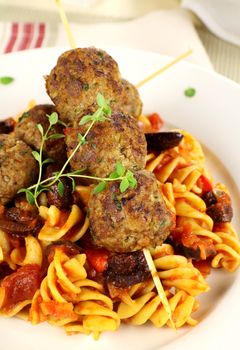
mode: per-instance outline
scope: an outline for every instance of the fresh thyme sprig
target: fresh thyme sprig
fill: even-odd
[[[111,109],[104,97],[99,92],[97,95],[97,103],[99,107],[96,112],[92,115],[86,115],[81,119],[79,123],[80,125],[84,125],[89,122],[91,122],[88,128],[83,136],[79,133],[78,134],[78,139],[79,143],[63,166],[62,168],[56,177],[55,182],[59,180],[65,170],[67,166],[78,150],[85,142],[86,144],[86,138],[89,132],[93,126],[96,122],[102,122],[106,120],[110,120],[111,113]]]
[[[43,165],[53,161],[49,158],[43,160],[43,150],[45,142],[50,139],[57,139],[65,136],[62,134],[49,134],[49,133],[53,126],[59,122],[57,113],[55,112],[47,116],[49,120],[49,126],[45,134],[41,124],[37,124],[37,128],[41,134],[42,138],[39,152],[33,150],[32,154],[39,164],[39,173],[37,183],[25,189],[18,190],[18,193],[25,193],[27,201],[31,204],[34,204],[39,207],[37,199],[42,192],[50,190],[51,186],[57,183],[58,194],[62,197],[64,193],[64,185],[61,179],[64,178],[69,178],[72,182],[73,193],[76,185],[75,182],[75,178],[84,178],[99,181],[98,185],[94,188],[93,193],[97,194],[106,188],[107,182],[116,181],[120,181],[120,185],[119,188],[121,193],[125,192],[129,187],[132,188],[136,187],[137,183],[133,173],[129,170],[126,170],[124,166],[120,162],[116,163],[115,169],[108,177],[104,178],[81,174],[87,169],[81,169],[65,173],[66,168],[80,147],[86,143],[86,138],[94,124],[97,122],[102,122],[110,119],[111,115],[111,109],[104,97],[100,93],[97,96],[97,103],[99,107],[93,115],[87,115],[82,118],[79,124],[82,125],[90,123],[84,135],[78,134],[78,143],[68,159],[59,172],[55,172],[52,176],[47,179],[42,180],[42,175]]]
[[[86,170],[86,169],[77,170],[72,172],[65,173],[59,176],[62,178],[68,178],[72,180],[75,178],[81,178],[99,181],[99,184],[94,187],[93,193],[98,193],[102,191],[106,188],[107,182],[121,181],[119,187],[121,193],[125,192],[128,188],[136,188],[137,182],[132,172],[128,170],[127,171],[119,161],[115,166],[115,171],[110,174],[109,177],[104,178],[82,174],[80,173]],[[40,186],[46,185],[43,190],[48,190],[50,186],[52,186],[50,181],[54,180],[55,181],[58,174],[54,173],[55,175],[51,177],[40,182]],[[29,191],[34,190],[38,184],[36,184],[29,187],[28,188]],[[123,170],[120,173],[118,170],[116,170],[120,168]]]
[[[39,170],[38,179],[33,192],[28,188],[26,189],[20,189],[17,193],[21,193],[25,192],[26,196],[27,199],[30,204],[34,204],[38,207],[37,199],[40,194],[45,190],[45,188],[41,186],[42,173],[43,169],[43,165],[53,162],[54,161],[50,158],[43,160],[43,151],[44,145],[47,140],[54,139],[59,139],[64,137],[64,135],[59,133],[51,134],[49,136],[49,133],[52,128],[52,126],[58,123],[58,115],[55,111],[51,115],[47,115],[47,117],[49,121],[49,125],[45,133],[44,130],[41,124],[37,124],[37,127],[41,135],[41,142],[39,152],[35,151],[32,151],[32,154],[38,163],[39,167]]]

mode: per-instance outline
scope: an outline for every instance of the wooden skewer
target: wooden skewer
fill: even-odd
[[[146,261],[150,271],[156,288],[161,301],[164,308],[168,316],[169,322],[170,320],[171,325],[175,330],[176,328],[172,318],[172,313],[171,308],[170,306],[160,279],[157,273],[157,271],[150,252],[148,249],[144,248],[143,251]]]
[[[186,52],[182,54],[168,63],[164,66],[141,81],[135,85],[137,89],[163,72],[185,58],[191,54],[192,54],[192,50],[191,49]],[[57,4],[60,16],[61,19],[65,29],[70,46],[72,49],[76,48],[76,44],[72,34],[66,14],[61,0],[55,0],[56,4]]]
[[[166,70],[174,65],[178,62],[182,60],[191,54],[192,54],[193,51],[191,49],[186,52],[182,54],[165,65],[158,70],[153,73],[135,85],[137,89],[143,85],[157,76],[162,73]]]
[[[67,17],[65,11],[63,7],[62,2],[61,0],[55,0],[58,7],[59,12],[60,16],[61,19],[65,29],[70,46],[72,49],[76,48],[76,44],[71,31]]]

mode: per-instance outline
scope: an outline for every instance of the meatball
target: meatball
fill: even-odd
[[[122,78],[122,85],[123,89],[122,94],[119,99],[119,106],[115,105],[113,106],[114,110],[119,111],[123,110],[123,112],[136,118],[137,118],[141,115],[142,109],[142,102],[139,95],[138,91],[135,86],[126,80]]]
[[[38,169],[37,163],[33,157],[31,148],[24,142],[20,140],[17,140],[11,135],[0,134],[0,204],[5,204],[12,200],[17,193],[19,189],[27,187],[33,183],[36,177]]]
[[[107,189],[97,194],[92,194],[89,203],[89,210],[90,230],[93,238],[97,245],[106,248],[111,251],[122,253],[153,247],[160,245],[165,241],[174,225],[174,218],[172,212],[168,210],[159,190],[156,178],[152,173],[144,170],[135,173],[138,186],[134,189],[129,188],[124,193],[120,193],[118,182],[113,182],[108,185]]]
[[[56,108],[60,115],[60,118],[70,126],[76,126],[83,115],[94,113],[97,107],[96,100],[97,93],[100,93],[108,100],[113,111],[121,111],[126,113],[133,112],[133,116],[138,117],[139,109],[141,102],[136,90],[130,83],[122,82],[118,66],[115,60],[104,51],[91,47],[89,48],[78,48],[64,52],[58,59],[57,64],[46,78],[46,88],[49,95],[56,106]],[[137,103],[137,107],[128,105],[133,103]]]
[[[15,131],[16,138],[22,140],[26,143],[31,147],[37,150],[41,149],[40,148],[41,142],[42,137],[40,132],[37,127],[37,124],[41,124],[45,132],[49,126],[49,122],[46,115],[49,115],[55,111],[55,106],[46,104],[44,105],[38,105],[23,114],[19,119],[18,123],[16,124]],[[63,138],[58,139],[50,139],[45,142],[43,150],[45,158],[46,156],[62,164],[66,159],[66,149],[65,144]],[[63,126],[59,124],[55,124],[51,129],[49,135],[57,133],[57,134],[61,134],[63,131]]]
[[[71,167],[75,170],[86,168],[89,174],[100,177],[105,177],[115,170],[115,166],[116,162],[121,162],[125,168],[134,171],[145,168],[145,161],[147,150],[145,137],[143,133],[139,128],[135,119],[120,113],[112,114],[111,119],[103,122],[99,122],[94,125],[86,137],[86,143],[81,146],[70,161]],[[84,134],[90,124],[86,124],[77,128],[70,128],[66,130],[66,136],[65,140],[67,145],[68,158],[70,156],[77,145],[79,133]]]

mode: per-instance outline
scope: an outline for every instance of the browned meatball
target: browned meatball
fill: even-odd
[[[123,193],[120,193],[118,182],[113,182],[108,185],[107,189],[97,194],[92,194],[89,203],[89,211],[90,229],[94,240],[98,246],[104,247],[111,251],[123,253],[124,252],[129,252],[141,249],[145,247],[150,248],[163,243],[169,234],[174,225],[174,220],[173,215],[167,208],[159,190],[156,178],[152,173],[145,170],[134,173],[137,180],[137,187],[134,189],[129,189]]]
[[[49,126],[49,122],[46,115],[50,115],[51,113],[55,112],[55,107],[52,105],[43,104],[45,105],[38,105],[34,107],[20,117],[18,123],[16,124],[15,131],[16,138],[22,140],[34,149],[38,150],[40,149],[41,141],[42,137],[40,132],[37,127],[37,124],[41,124],[45,132]],[[45,142],[43,150],[45,157],[48,157],[62,164],[66,159],[66,149],[65,144],[63,138],[58,139],[50,139]],[[49,135],[57,133],[62,135],[63,131],[63,125],[57,124],[52,127]]]
[[[112,57],[102,50],[91,47],[89,48],[79,48],[64,52],[58,59],[57,64],[46,78],[46,88],[49,95],[56,106],[57,110],[60,114],[61,119],[66,122],[69,126],[76,126],[83,115],[93,113],[97,108],[96,97],[99,92],[108,100],[113,111],[122,111],[126,113],[132,112],[133,116],[138,117],[140,109],[141,102],[135,89],[130,83],[122,82],[117,63]],[[128,106],[133,103],[138,106]]]
[[[145,136],[139,128],[135,119],[120,113],[114,113],[109,121],[99,122],[94,125],[86,137],[86,143],[80,147],[70,162],[72,168],[75,170],[86,168],[89,174],[100,177],[105,177],[115,170],[116,162],[121,162],[125,168],[133,171],[145,168],[145,160],[147,152]],[[83,135],[90,124],[86,124],[77,128],[70,128],[66,130],[66,136],[65,140],[67,145],[67,152],[69,157],[78,143],[78,134],[81,133]]]
[[[36,177],[38,168],[37,163],[32,155],[32,151],[30,147],[24,142],[16,139],[11,135],[0,134],[0,204],[5,204],[12,200],[17,193],[19,189],[27,187],[33,183]]]
[[[120,102],[121,106],[119,106],[119,110],[121,111],[123,107],[124,114],[125,113],[137,118],[141,115],[142,109],[142,102],[139,95],[138,91],[135,86],[128,81],[122,78],[122,82],[123,90],[119,103]],[[116,106],[114,106],[114,109],[117,110]]]

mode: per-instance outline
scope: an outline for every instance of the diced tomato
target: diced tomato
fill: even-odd
[[[71,319],[69,320],[73,321],[77,320],[78,316],[74,313],[72,303],[60,303],[56,301],[52,300],[52,301],[43,302],[41,306],[43,312],[45,316],[48,316],[49,315],[57,319],[58,320],[66,318]]]
[[[211,259],[208,259],[204,260],[198,260],[200,261],[193,260],[192,262],[195,267],[200,271],[204,278],[208,276],[210,274],[211,270]]]
[[[5,288],[5,295],[2,307],[6,308],[10,308],[19,302],[30,299],[32,299],[36,291],[39,286],[41,281],[40,276],[40,267],[35,264],[30,264],[21,267],[15,272],[4,278],[4,279],[1,283],[1,287]]]
[[[198,178],[197,185],[201,188],[203,193],[211,191],[213,189],[212,185],[210,181],[206,176],[202,175]]]
[[[211,239],[204,238],[199,236],[192,232],[192,226],[190,223],[186,223],[181,227],[179,227],[173,230],[171,234],[172,236],[173,242],[175,246],[182,250],[186,256],[197,260],[205,260],[207,257],[215,255],[216,251],[213,243]]]
[[[151,124],[152,129],[155,131],[159,131],[163,125],[164,123],[162,119],[159,114],[155,113],[154,113],[150,115],[149,114],[148,118]]]
[[[90,264],[96,271],[100,273],[105,271],[107,269],[108,263],[109,252],[105,249],[103,248],[99,248],[101,249],[87,249],[85,252],[88,260]]]

